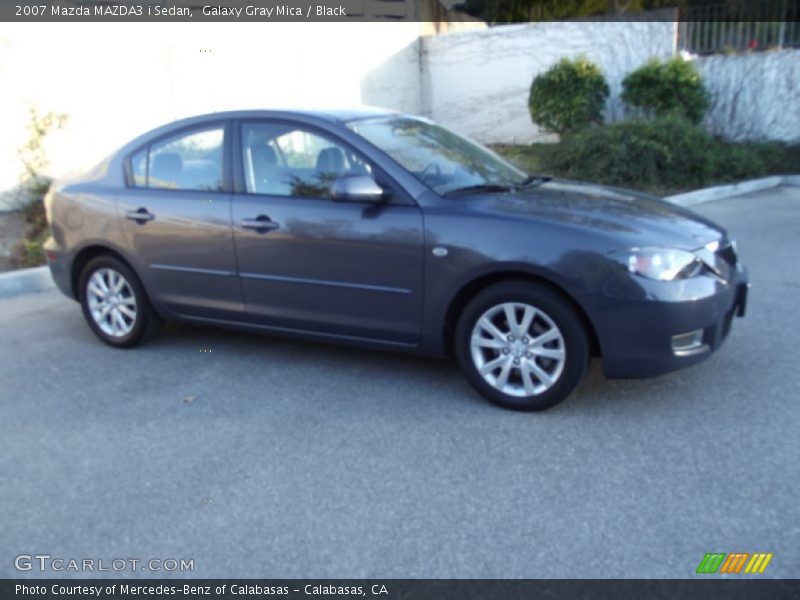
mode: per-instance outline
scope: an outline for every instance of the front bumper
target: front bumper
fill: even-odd
[[[650,377],[690,366],[707,358],[718,349],[730,333],[734,318],[745,316],[749,287],[747,271],[739,267],[730,282],[725,283],[711,276],[676,282],[649,281],[637,276],[624,284],[613,285],[605,290],[601,298],[595,299],[597,310],[590,317],[595,325],[606,376],[612,378]],[[676,342],[694,336],[695,343],[676,347]]]

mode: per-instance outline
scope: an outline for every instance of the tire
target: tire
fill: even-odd
[[[563,297],[546,287],[525,281],[509,281],[490,286],[476,295],[462,311],[455,331],[455,354],[462,372],[473,387],[489,401],[504,408],[522,411],[537,411],[549,408],[563,401],[576,388],[586,371],[590,356],[590,349],[583,321]]]
[[[128,348],[133,347],[153,337],[158,331],[162,322],[151,306],[140,280],[129,266],[119,259],[111,255],[102,255],[92,259],[85,265],[80,274],[78,288],[79,299],[85,319],[93,332],[105,343],[116,348]]]

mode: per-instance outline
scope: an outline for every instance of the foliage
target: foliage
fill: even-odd
[[[55,129],[61,129],[69,116],[52,112],[41,114],[34,108],[30,107],[30,120],[27,125],[28,133],[28,138],[24,145],[18,148],[18,155],[22,163],[24,170],[21,180],[24,189],[35,197],[44,195],[49,187],[50,181],[44,176],[44,172],[49,167],[49,163],[44,144],[45,138]]]
[[[583,130],[564,137],[558,144],[536,144],[529,146],[497,146],[496,150],[528,172],[549,174],[557,176],[627,187],[658,194],[673,193],[712,184],[723,183],[772,174],[800,173],[800,146],[789,146],[778,142],[756,143],[728,143],[710,136],[700,127],[678,116],[670,115],[653,119],[639,119]]]
[[[507,160],[529,174],[538,174],[543,173],[549,169],[545,165],[547,161],[547,155],[551,153],[556,144],[548,143],[533,143],[529,145],[508,145],[502,144],[492,145],[491,148]]]
[[[19,245],[16,249],[15,256],[16,262],[20,268],[34,267],[45,263],[45,257],[43,245],[49,235],[49,231],[42,210],[42,217],[36,221],[29,231],[26,237]]]
[[[529,98],[529,107],[532,119],[537,124],[549,130],[560,134],[586,127],[591,124],[602,122],[602,111],[609,93],[609,88],[599,68],[583,56],[573,60],[563,59],[544,73],[537,76],[532,83]]]
[[[601,128],[580,132],[566,140],[548,159],[549,165],[583,179],[611,184],[640,186],[647,185],[670,187],[703,185],[712,179],[716,161],[714,140],[700,128],[679,117],[668,116],[652,120],[633,120],[614,124]]]
[[[800,174],[800,145],[792,145],[781,142],[773,141],[767,142],[753,142],[743,143],[736,145],[742,148],[749,149],[753,152],[757,153],[767,170],[767,174]]]
[[[44,208],[43,199],[51,184],[51,179],[44,174],[49,165],[44,142],[46,137],[55,129],[61,129],[67,121],[67,115],[50,112],[40,114],[35,108],[31,108],[28,129],[29,136],[25,144],[17,150],[24,169],[20,183],[20,196],[17,202],[28,226],[25,238],[15,249],[16,260],[20,267],[36,266],[45,263],[43,245],[48,235],[48,227]]]
[[[663,116],[674,113],[684,116],[694,123],[700,123],[710,104],[710,97],[695,66],[679,57],[674,57],[662,62],[652,60],[626,76],[623,82],[622,99],[629,105],[643,109],[649,115]]]
[[[461,4],[455,5],[456,9],[488,22],[499,23],[557,20],[594,16],[608,13],[615,14],[633,13],[645,10],[650,10],[667,7],[679,7],[708,2],[708,0],[464,0]]]

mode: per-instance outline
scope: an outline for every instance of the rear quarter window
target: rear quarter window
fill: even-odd
[[[134,187],[158,189],[202,191],[221,191],[223,186],[223,148],[224,128],[221,126],[183,133],[154,143],[131,156],[131,169]]]

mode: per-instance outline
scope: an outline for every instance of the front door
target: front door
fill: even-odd
[[[331,181],[344,174],[372,174],[383,186],[390,186],[373,165],[327,134],[292,124],[262,121],[242,124],[240,140],[246,192],[233,196],[233,221],[236,252],[248,319],[272,327],[412,344],[420,338],[423,295],[423,223],[420,208],[398,191],[389,202],[377,206],[332,201],[329,191]]]

